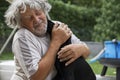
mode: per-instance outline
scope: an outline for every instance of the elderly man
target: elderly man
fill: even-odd
[[[49,23],[46,15],[49,10],[50,10],[51,6],[46,1],[42,0],[14,0],[6,12],[5,16],[7,25],[11,27],[11,28],[18,27],[18,30],[15,35],[13,40],[12,49],[13,52],[15,57],[14,58],[16,66],[16,70],[14,74],[11,79],[12,80],[52,80],[56,75],[57,71],[54,65],[55,64],[56,56],[57,54],[60,61],[66,61],[64,66],[68,66],[76,60],[81,56],[83,56],[85,59],[89,54],[89,50],[85,43],[80,41],[71,31],[66,24],[57,22],[54,22],[54,25],[51,33],[51,37],[47,32],[48,25]],[[70,38],[71,35],[71,44],[64,47],[59,51],[60,46]],[[95,80],[95,78],[93,79],[88,79],[91,80]],[[92,72],[92,78],[94,74]],[[87,72],[86,75],[87,77]]]

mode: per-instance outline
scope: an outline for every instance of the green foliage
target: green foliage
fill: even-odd
[[[9,35],[11,31],[11,29],[7,27],[7,26],[4,21],[5,21],[4,16],[6,10],[9,5],[9,3],[4,0],[1,0],[0,5],[0,38],[7,38]]]
[[[102,4],[100,0],[60,0],[66,3],[70,3],[75,5],[87,7],[101,7]]]
[[[120,39],[120,32],[119,34],[120,26],[120,1],[118,0],[103,0],[103,5],[101,9],[101,11],[102,15],[98,18],[97,19],[97,25],[95,25],[94,30],[95,30],[93,34],[93,40],[97,41],[112,40],[114,38],[118,39],[119,41]]]
[[[99,10],[98,10],[95,8],[79,7],[74,5],[68,4],[66,4],[61,1],[50,0],[50,2],[52,5],[53,6],[51,11],[50,14],[50,15],[53,20],[58,20],[65,23],[69,25],[69,26],[73,31],[81,40],[87,40],[85,41],[90,40],[91,40],[91,35],[93,31],[93,28],[96,23],[95,19],[99,14]]]
[[[4,0],[1,0],[0,5],[0,22],[3,23],[4,23],[4,16],[3,16],[9,4]]]
[[[94,32],[94,26],[96,23],[96,18],[100,15],[101,15],[102,10],[100,13],[99,8],[101,5],[101,0],[88,0],[90,1],[86,0],[49,0],[53,7],[50,13],[51,18],[54,20],[58,20],[65,23],[69,25],[73,32],[74,33],[82,40],[89,41],[91,41],[93,32]],[[4,22],[4,16],[3,18],[4,13],[9,5],[9,3],[4,0],[2,0],[0,4],[0,37],[5,37],[7,38],[11,31],[11,29],[6,26]],[[79,4],[80,2],[80,5],[77,5],[77,3]],[[67,1],[66,2],[66,3],[63,2]]]

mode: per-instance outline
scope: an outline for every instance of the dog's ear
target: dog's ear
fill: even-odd
[[[51,35],[54,24],[51,20],[48,20],[47,33],[49,33]]]

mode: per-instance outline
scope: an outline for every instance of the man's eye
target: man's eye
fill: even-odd
[[[26,16],[23,18],[28,19],[32,19],[32,16]]]
[[[37,15],[41,15],[43,13],[39,11],[36,11],[35,14]]]
[[[37,12],[36,15],[41,15],[41,13]]]

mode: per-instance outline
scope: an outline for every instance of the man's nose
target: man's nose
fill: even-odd
[[[34,24],[38,24],[39,20],[39,17],[35,16],[34,17]]]

